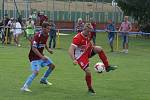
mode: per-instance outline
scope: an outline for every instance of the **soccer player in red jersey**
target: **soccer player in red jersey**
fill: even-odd
[[[73,60],[73,64],[79,64],[81,68],[85,73],[85,79],[87,84],[88,90],[89,93],[94,94],[95,94],[95,92],[92,86],[92,83],[91,72],[89,68],[89,58],[90,58],[96,54],[98,54],[100,59],[101,59],[105,66],[105,68],[106,72],[110,72],[108,71],[116,69],[116,67],[110,66],[108,62],[107,58],[104,52],[100,46],[96,46],[94,45],[90,42],[92,38],[91,30],[94,28],[92,27],[91,23],[86,23],[84,26],[83,31],[79,33],[74,37],[69,49],[69,54],[72,60]]]
[[[52,54],[53,53],[51,49],[49,49],[46,43],[48,39],[49,36],[48,36],[50,29],[50,24],[46,22],[45,21],[42,25],[42,30],[40,32],[36,33],[32,41],[32,45],[29,53],[29,59],[31,63],[31,67],[32,73],[27,79],[25,83],[21,89],[23,91],[31,92],[30,88],[29,90],[29,86],[30,86],[32,82],[38,74],[41,67],[49,66],[47,70],[41,79],[40,82],[42,84],[52,85],[52,83],[48,82],[47,79],[48,77],[54,69],[55,67],[55,66],[51,60],[51,59],[45,56],[44,56],[43,52],[44,48],[46,48],[48,52]]]

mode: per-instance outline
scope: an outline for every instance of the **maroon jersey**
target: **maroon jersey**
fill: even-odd
[[[93,28],[92,33],[91,31],[92,35],[96,36],[96,23],[92,22],[91,24]]]
[[[91,24],[94,30],[96,29],[96,23],[92,22]]]
[[[32,47],[33,47],[37,48],[39,52],[43,55],[44,55],[43,52],[45,46],[48,39],[48,33],[47,35],[45,34],[41,31],[41,32],[36,33],[33,39],[32,43]],[[29,60],[31,61],[36,60],[40,60],[41,58],[37,55],[36,55],[32,49],[31,47],[29,54]]]

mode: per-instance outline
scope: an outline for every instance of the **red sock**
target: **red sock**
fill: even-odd
[[[91,89],[92,88],[91,84],[92,82],[91,75],[86,75],[86,77],[85,77],[88,88]]]
[[[101,59],[105,66],[106,69],[108,66],[109,66],[107,58],[103,50],[101,50],[99,54],[99,58]]]

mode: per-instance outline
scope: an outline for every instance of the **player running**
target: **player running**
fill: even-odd
[[[30,88],[29,90],[29,86],[30,86],[32,82],[38,74],[41,67],[48,66],[48,68],[44,75],[41,79],[40,83],[43,84],[52,85],[52,83],[48,82],[47,79],[48,77],[54,69],[55,67],[55,66],[51,60],[51,59],[45,56],[44,56],[43,52],[44,48],[46,48],[48,52],[52,54],[53,53],[51,49],[49,49],[46,43],[49,36],[48,35],[50,30],[50,26],[49,23],[45,22],[42,25],[42,30],[40,32],[36,33],[34,37],[32,42],[32,46],[29,53],[29,59],[31,63],[31,67],[32,73],[28,78],[25,83],[21,89],[23,91],[31,92]]]
[[[92,86],[92,83],[91,72],[89,68],[89,58],[90,58],[96,54],[98,54],[100,59],[101,59],[105,66],[106,72],[108,72],[112,70],[116,69],[116,67],[113,67],[109,65],[107,58],[104,52],[100,46],[96,46],[92,45],[92,43],[90,42],[92,38],[91,31],[93,28],[91,24],[90,23],[86,23],[84,26],[83,31],[78,33],[78,34],[74,37],[69,49],[69,54],[72,60],[73,60],[73,64],[79,64],[81,68],[85,73],[85,79],[87,84],[88,90],[89,93],[91,94],[95,94],[95,92]]]

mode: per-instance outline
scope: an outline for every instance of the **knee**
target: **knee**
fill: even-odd
[[[91,72],[86,72],[86,76],[91,76]]]
[[[94,49],[95,52],[98,53],[102,51],[103,50],[102,47],[98,46],[95,46]]]
[[[90,70],[86,70],[86,72],[85,70],[86,76],[90,76],[91,75],[91,71]]]
[[[48,67],[51,68],[53,71],[55,68],[55,66],[56,65],[52,64]]]
[[[33,73],[37,76],[39,73],[39,71],[34,71]]]

